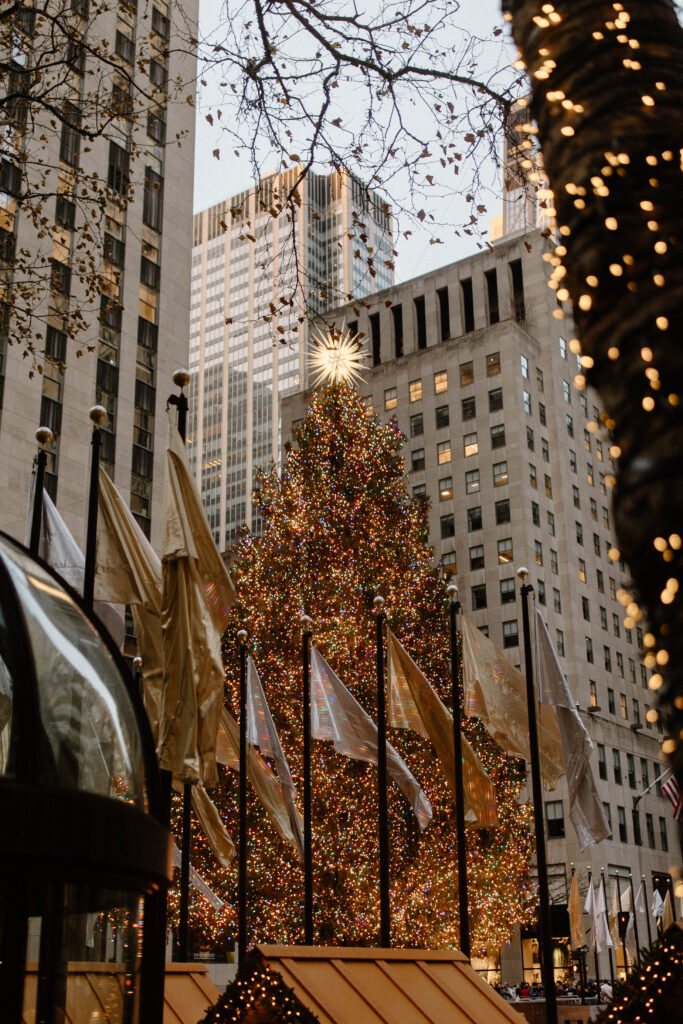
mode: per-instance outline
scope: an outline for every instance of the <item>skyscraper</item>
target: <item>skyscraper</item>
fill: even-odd
[[[29,380],[30,360],[24,361],[21,343],[10,345],[7,328],[0,339],[0,527],[23,540],[30,467],[36,447],[33,434],[39,425],[48,425],[56,436],[49,448],[46,485],[79,543],[84,544],[91,432],[87,409],[99,402],[109,414],[103,429],[102,461],[129,500],[138,521],[156,544],[160,540],[165,438],[164,406],[174,369],[187,364],[193,161],[194,110],[173,92],[178,81],[192,83],[196,62],[186,46],[186,36],[197,15],[197,0],[179,4],[158,0],[146,7],[123,3],[97,6],[76,1],[64,5],[63,16],[73,32],[73,51],[60,55],[60,83],[55,102],[63,102],[76,122],[94,101],[112,117],[102,136],[83,140],[66,119],[41,140],[40,158],[46,171],[45,229],[40,234],[17,202],[23,188],[16,155],[35,146],[40,126],[19,125],[10,146],[7,132],[0,178],[0,249],[4,285],[14,288],[12,253],[28,248],[52,267],[44,298],[34,297],[44,324],[44,351],[37,354],[43,370]],[[84,176],[101,184],[102,233],[84,251],[78,229],[91,214],[81,189]],[[35,18],[27,17],[20,68],[31,70],[44,45]],[[91,258],[100,289],[90,305],[78,267]],[[68,323],[76,309],[85,309],[87,327],[76,343],[68,334]],[[94,38],[105,57],[98,60],[82,47]],[[101,92],[93,100],[94,82]]]
[[[192,263],[192,306],[190,336],[190,390],[189,449],[216,542],[221,550],[234,544],[243,522],[256,531],[260,527],[249,501],[256,467],[275,463],[279,456],[280,396],[298,390],[304,376],[309,316],[389,286],[393,281],[392,214],[381,198],[344,171],[321,176],[310,172],[297,186],[300,167],[262,179],[259,185],[195,215]]]

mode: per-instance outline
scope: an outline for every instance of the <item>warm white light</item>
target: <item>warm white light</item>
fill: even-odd
[[[361,341],[344,327],[341,331],[333,330],[324,331],[319,329],[309,348],[309,366],[313,375],[312,386],[323,384],[356,383],[362,380],[360,371],[364,364],[365,353]]]

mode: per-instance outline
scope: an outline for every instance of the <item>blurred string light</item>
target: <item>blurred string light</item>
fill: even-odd
[[[288,452],[281,473],[263,474],[254,500],[265,527],[261,540],[246,534],[237,552],[232,572],[240,595],[223,642],[229,704],[236,711],[238,686],[236,631],[247,621],[251,648],[299,793],[302,785],[301,660],[301,608],[313,619],[314,642],[371,716],[376,714],[375,649],[372,597],[381,588],[391,626],[448,704],[450,691],[446,582],[431,561],[425,501],[408,498],[401,450],[404,439],[395,424],[383,425],[350,386],[319,388],[308,413],[296,431],[298,445]],[[313,846],[316,943],[375,945],[379,926],[376,769],[336,754],[331,744],[313,741]],[[458,945],[455,813],[431,745],[416,734],[392,730],[391,740],[423,787],[434,809],[434,819],[422,836],[407,803],[394,785],[389,790],[393,931],[396,945],[433,948]],[[468,865],[473,955],[496,954],[501,944],[511,940],[515,924],[530,924],[537,896],[528,870],[534,850],[531,808],[516,803],[524,778],[520,762],[503,754],[477,720],[469,719],[464,729],[496,787],[501,827],[487,830],[468,829]],[[249,942],[299,943],[303,936],[303,873],[291,850],[279,837],[249,790]],[[226,905],[217,912],[193,893],[190,922],[197,942],[213,949],[236,935],[236,872],[220,869],[197,830],[192,863]],[[230,832],[237,828],[237,776],[223,773],[215,799]]]

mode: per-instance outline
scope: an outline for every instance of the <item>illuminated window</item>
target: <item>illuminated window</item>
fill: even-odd
[[[395,388],[386,389],[384,393],[384,402],[385,410],[388,411],[397,407],[397,389]]]
[[[457,572],[456,557],[456,551],[447,552],[442,555],[441,563],[445,575],[452,575]]]
[[[590,706],[595,707],[597,706],[597,691],[596,682],[592,680],[589,680],[589,700]],[[604,757],[604,748],[602,748],[603,752],[603,759]],[[604,776],[601,775],[602,778],[606,777],[606,775]]]
[[[469,471],[465,473],[466,491],[467,494],[479,492],[480,486],[480,480],[479,469]]]
[[[477,433],[470,433],[463,436],[464,454],[466,458],[473,456],[478,454],[478,446]]]
[[[508,483],[508,477],[507,462],[501,462],[493,465],[493,483],[495,487],[502,486]]]
[[[437,460],[439,465],[446,464],[451,462],[451,450],[450,441],[445,441],[437,443]]]
[[[471,360],[460,365],[460,380],[461,386],[472,384],[474,380],[473,362]]]
[[[439,480],[439,493],[440,501],[450,500],[453,496],[452,477],[447,477]]]
[[[439,394],[448,390],[448,375],[446,370],[434,373],[434,388],[435,394]]]
[[[499,564],[509,564],[513,558],[513,546],[511,537],[497,541],[498,560]]]
[[[535,561],[537,565],[543,565],[543,556],[542,543],[537,540],[534,543]]]
[[[586,567],[585,560],[579,558],[579,578],[581,582],[586,583]]]
[[[486,360],[487,376],[489,377],[500,374],[501,370],[500,355],[499,351],[486,356]]]
[[[521,373],[523,378],[528,379],[529,373],[529,366],[527,357],[522,354],[520,358],[521,362]]]
[[[409,398],[411,403],[422,399],[422,379],[414,380],[409,383]]]

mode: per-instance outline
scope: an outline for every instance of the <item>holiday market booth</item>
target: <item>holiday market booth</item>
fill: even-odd
[[[105,1021],[109,1024],[161,1024],[163,1007],[165,897],[171,874],[169,833],[159,822],[159,781],[153,745],[141,698],[122,658],[105,631],[85,614],[81,600],[52,570],[4,535],[0,535],[0,932],[0,1014],[3,1024]],[[88,987],[96,991],[95,1014],[80,1014]]]

